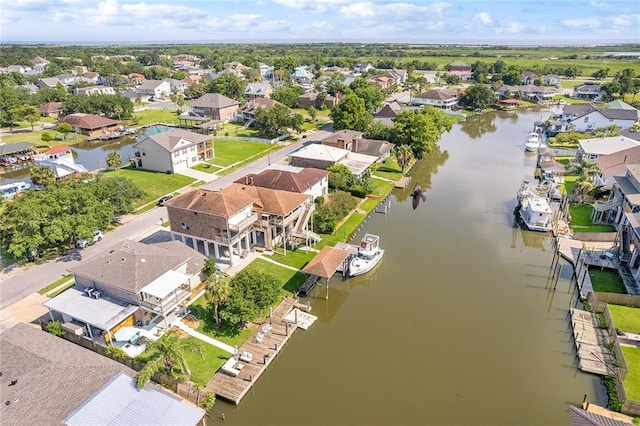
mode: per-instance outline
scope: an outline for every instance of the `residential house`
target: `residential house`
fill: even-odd
[[[82,77],[79,76],[74,74],[60,74],[55,76],[60,82],[64,87],[68,87],[76,83],[83,82]]]
[[[323,106],[329,109],[333,108],[335,106],[340,102],[340,98],[339,93],[335,96],[322,92],[321,94],[314,90],[311,90],[298,97],[298,108],[308,108],[312,106],[319,108]]]
[[[70,114],[62,118],[58,123],[67,123],[71,125],[76,133],[91,137],[96,137],[106,133],[112,132],[117,130],[119,124],[117,121],[104,117],[92,114],[80,113],[73,113],[75,114]]]
[[[209,117],[220,122],[227,122],[236,115],[239,108],[239,102],[226,96],[215,93],[208,93],[195,100],[191,103],[192,110],[200,115]]]
[[[43,105],[38,108],[40,114],[44,117],[51,117],[56,118],[60,116],[63,112],[63,102],[51,102]]]
[[[47,59],[37,56],[32,60],[33,67],[33,71],[38,74],[43,73],[46,69],[50,62]]]
[[[640,145],[640,141],[622,136],[614,136],[612,137],[581,139],[579,142],[579,147],[576,156],[576,161],[581,161],[584,159],[594,162],[601,156],[606,156],[635,147]]]
[[[634,126],[638,120],[638,111],[634,109],[624,109],[600,108],[591,106],[590,108],[585,107],[582,113],[576,112],[569,121],[574,130],[578,132],[589,132],[596,129],[605,128],[613,125],[618,127],[622,130],[627,130]]]
[[[397,85],[401,85],[405,83],[408,79],[409,75],[406,69],[395,69],[395,68],[390,70],[387,74],[394,79]]]
[[[300,66],[295,68],[293,73],[290,76],[293,83],[297,84],[304,88],[311,88],[313,82],[314,76],[307,66]]]
[[[458,105],[459,99],[457,92],[446,89],[431,89],[413,97],[412,102],[414,105],[431,106],[443,109],[452,109]]]
[[[84,81],[87,81],[95,83],[93,84],[98,84],[104,80],[105,79],[102,79],[99,73],[95,72],[86,72],[82,74],[81,75]]]
[[[529,70],[522,72],[521,79],[521,84],[524,85],[531,85],[535,84],[535,80],[538,79],[538,75],[534,72]]]
[[[464,63],[453,63],[449,65],[449,70],[447,74],[460,77],[462,81],[467,81],[472,79],[473,74],[471,65]]]
[[[598,170],[594,178],[594,183],[596,187],[602,187],[605,189],[611,189],[614,183],[614,176],[625,176],[627,172],[627,165],[634,164],[640,164],[640,141],[638,145],[609,154],[598,155],[594,162],[598,165]]]
[[[136,87],[135,91],[139,96],[144,97],[163,98],[168,97],[171,93],[171,87],[169,82],[165,80],[145,80],[142,84]]]
[[[304,233],[308,231],[307,225],[312,216],[313,204],[309,195],[239,184],[235,183],[217,192],[195,189],[184,193],[166,202],[172,237],[192,246],[202,248],[207,256],[213,256],[217,261],[234,264],[244,257],[252,247],[258,246],[271,251],[297,231]]]
[[[221,76],[226,74],[230,74],[235,76],[242,80],[246,79],[246,76],[242,73],[244,72],[234,69],[230,68],[226,68],[219,72],[210,73],[206,73],[204,76],[207,81],[213,81],[220,77]]]
[[[20,74],[24,74],[31,70],[31,68],[27,66],[19,65],[9,65],[9,66],[5,68],[6,73],[8,73],[15,72]]]
[[[266,80],[271,80],[274,76],[274,67],[269,66],[265,64],[261,63],[260,65],[259,63],[259,70],[262,78]]]
[[[179,80],[171,78],[166,78],[168,79],[162,80],[169,83],[170,91],[171,93],[176,94],[183,94],[186,89],[187,89],[188,85],[186,81]]]
[[[26,83],[28,84],[18,85],[17,87],[21,88],[28,92],[31,96],[32,95],[36,94],[39,89],[35,84],[31,83]]]
[[[376,157],[379,162],[389,157],[394,147],[394,144],[381,140],[367,139],[363,138],[363,132],[348,130],[339,130],[321,140],[321,143],[324,145],[347,150],[353,153],[362,154]]]
[[[549,102],[553,100],[556,90],[552,88],[544,86],[539,86],[528,84],[530,85],[519,85],[515,86],[507,85],[502,85],[493,92],[500,98],[513,98],[527,100],[533,102]]]
[[[636,108],[619,99],[610,102],[606,104],[604,108],[609,109],[622,109],[639,111]]]
[[[82,76],[89,71],[87,66],[79,65],[74,67],[72,72],[76,75]]]
[[[559,88],[562,80],[562,77],[558,75],[554,74],[546,74],[541,77],[541,78],[543,85],[549,86],[553,86],[557,88]]]
[[[245,91],[245,95],[248,100],[252,100],[258,98],[269,98],[273,92],[273,88],[269,82],[253,82],[247,84]]]
[[[85,173],[88,171],[83,165],[77,164],[75,162],[71,148],[67,146],[57,146],[34,156],[35,165],[47,167],[52,170],[57,180],[72,174]]]
[[[600,101],[604,93],[602,89],[598,84],[591,82],[586,82],[576,86],[574,86],[572,97],[578,99],[588,100],[593,101]]]
[[[627,164],[625,176],[613,176],[614,182],[609,200],[605,202],[596,202],[594,209],[605,222],[611,222],[620,224],[619,229],[622,230],[626,225],[630,225],[633,229],[632,242],[635,246],[632,259],[629,265],[633,267],[638,267],[640,248],[640,239],[638,234],[640,221],[640,164]],[[640,272],[635,274],[637,280]]]
[[[286,165],[275,164],[270,166],[258,173],[251,173],[235,181],[236,183],[246,185],[255,186],[277,190],[293,192],[306,194],[311,196],[313,201],[320,196],[326,196],[328,192],[328,178],[329,172],[320,169],[295,167]]]
[[[376,111],[373,116],[375,121],[383,122],[387,127],[392,128],[394,125],[393,119],[402,111],[402,109],[398,102],[394,100],[395,101],[387,102]]]
[[[193,74],[195,75],[188,75],[184,80],[188,87],[192,86],[192,85],[201,81],[203,77],[201,75],[197,75]]]
[[[207,258],[195,250],[177,241],[147,244],[131,240],[126,240],[68,269],[74,276],[75,286],[44,303],[53,315],[62,318],[62,322],[80,326],[78,333],[102,345],[107,345],[120,339],[116,333],[121,327],[145,326],[150,338],[159,335],[186,313],[186,304],[204,277],[200,274]]]
[[[376,68],[370,63],[356,63],[353,70],[354,74],[359,74],[370,71],[374,70]]]
[[[367,80],[374,83],[378,84],[382,90],[390,89],[394,87],[396,84],[396,79],[386,74],[383,75],[377,75],[369,77]]]
[[[308,167],[326,170],[330,166],[337,164],[344,164],[355,176],[362,177],[372,164],[378,161],[378,157],[352,152],[348,150],[322,144],[311,144],[289,154],[290,160],[290,164],[295,167]]]
[[[130,73],[125,76],[125,79],[132,83],[136,85],[141,85],[146,79],[144,75],[139,73]]]
[[[56,88],[59,83],[61,84],[60,80],[56,77],[46,77],[44,78],[39,78],[35,83],[38,88]]]
[[[89,96],[94,95],[113,95],[117,94],[114,88],[110,86],[99,86],[91,86],[75,88],[73,91],[75,95],[85,95]]]
[[[256,118],[256,114],[259,109],[264,109],[266,110],[271,108],[280,103],[272,99],[258,97],[251,100],[244,105],[239,109],[236,117],[236,121],[240,122],[245,124],[245,127],[249,127],[253,123]]]
[[[0,397],[3,402],[0,407],[0,417],[6,425],[35,425],[58,424],[63,425],[111,424],[160,424],[205,425],[205,411],[152,383],[145,385],[143,389],[137,390],[135,380],[136,371],[121,363],[29,325],[18,323],[0,333]]]
[[[180,129],[173,129],[162,132],[144,136],[133,146],[135,153],[134,159],[136,167],[149,170],[174,173],[191,167],[196,164],[206,161],[214,157],[214,151],[213,142],[209,136]]]

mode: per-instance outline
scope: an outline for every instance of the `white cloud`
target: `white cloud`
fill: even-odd
[[[388,21],[389,19],[410,18],[418,19],[422,16],[427,17],[438,16],[442,16],[446,9],[450,8],[451,4],[442,2],[434,3],[427,5],[420,5],[408,3],[396,3],[378,4],[371,2],[357,2],[349,5],[343,6],[339,9],[340,15],[348,19],[374,19]]]
[[[340,14],[344,17],[350,19],[367,19],[371,18],[375,16],[374,4],[369,2],[358,2],[350,5],[341,7],[340,10]]]
[[[562,24],[568,27],[575,28],[588,29],[599,28],[600,24],[599,20],[595,18],[577,18],[575,19],[566,19],[562,21]]]
[[[496,28],[495,32],[499,33],[516,34],[520,33],[524,30],[524,26],[518,22],[512,22],[508,24],[507,25]]]
[[[478,12],[474,17],[474,19],[486,25],[491,25],[493,24],[493,20],[489,13],[485,12]]]
[[[590,3],[591,6],[595,8],[602,9],[610,9],[615,5],[608,3],[604,2],[600,2],[596,0],[591,0]]]
[[[104,0],[98,4],[97,9],[87,10],[85,14],[88,18],[88,22],[92,25],[99,25],[103,26],[112,25],[135,25],[145,21],[147,26],[157,28],[183,27],[187,26],[191,28],[195,26],[194,22],[199,21],[199,23],[207,18],[207,14],[203,11],[199,9],[182,6],[176,6],[166,3],[150,4],[142,2],[140,3],[127,3],[121,4],[116,0]]]

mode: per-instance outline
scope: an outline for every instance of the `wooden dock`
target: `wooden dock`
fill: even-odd
[[[577,350],[578,362],[580,370],[601,375],[615,374],[615,361],[606,346],[608,342],[605,334],[599,326],[598,315],[583,310],[572,308],[570,312],[574,339]]]
[[[296,329],[296,325],[286,321],[284,317],[296,304],[296,299],[287,297],[271,314],[271,318],[267,318],[264,324],[271,324],[271,330],[265,334],[261,342],[257,341],[258,333],[262,331],[263,325],[256,328],[250,337],[238,350],[239,355],[246,352],[252,353],[252,360],[248,362],[238,360],[236,366],[241,365],[242,367],[238,375],[234,377],[222,371],[218,371],[205,387],[206,391],[214,392],[216,396],[231,401],[237,405],[275,358]]]
[[[399,179],[400,180],[394,182],[394,187],[397,188],[403,189],[407,187],[411,180],[411,177],[409,176],[403,176],[403,177]]]

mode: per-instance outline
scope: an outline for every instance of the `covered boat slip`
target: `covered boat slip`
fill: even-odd
[[[322,248],[320,252],[302,269],[302,272],[310,276],[304,284],[300,288],[298,293],[306,296],[313,288],[319,278],[325,278],[326,282],[326,294],[325,299],[328,299],[328,281],[341,267],[344,275],[347,268],[345,263],[351,255],[351,250],[327,246]]]

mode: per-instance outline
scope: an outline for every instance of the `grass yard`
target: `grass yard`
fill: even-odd
[[[71,280],[73,279],[73,275],[71,274],[67,274],[50,284],[44,287],[37,292],[37,293],[41,295],[45,295],[45,294],[66,282]]]
[[[240,330],[237,326],[225,324],[220,328],[215,327],[214,312],[213,307],[209,304],[203,296],[202,296],[189,306],[190,312],[200,320],[200,324],[197,330],[198,331],[224,343],[234,346],[239,346],[247,340],[251,333],[251,328],[247,328]]]
[[[593,224],[591,221],[590,216],[593,210],[593,206],[573,205],[570,206],[571,226],[574,232],[615,232],[615,228],[613,226],[604,224]]]
[[[355,232],[366,216],[365,214],[355,212],[331,235],[325,234],[319,234],[322,238],[317,247],[319,249],[325,246],[334,246],[336,242],[347,242]]]
[[[203,172],[212,174],[222,170],[223,167],[216,165],[208,163],[199,163],[192,167],[192,169],[197,170]]]
[[[58,146],[70,146],[81,143],[86,141],[86,137],[78,134],[72,134],[73,138],[65,141],[58,141],[54,140],[46,142],[42,141],[42,134],[46,131],[54,135],[58,134],[55,130],[52,129],[43,131],[39,130],[34,132],[29,131],[25,131],[2,135],[2,142],[6,143],[27,142],[34,143],[39,151],[43,151]]]
[[[273,150],[278,147],[275,145],[258,142],[254,142],[238,140],[226,140],[216,139],[214,142],[215,158],[209,161],[209,163],[222,167],[227,167],[237,162],[246,160],[261,153],[265,155],[268,150]]]
[[[279,281],[283,283],[282,291],[282,295],[292,296],[296,292],[298,288],[304,281],[306,277],[305,274],[282,267],[262,259],[257,259],[247,266],[246,270],[251,271],[257,271],[270,274],[276,277]]]
[[[186,176],[175,174],[167,174],[159,172],[147,171],[138,169],[123,168],[113,171],[105,171],[104,173],[127,177],[146,192],[142,200],[137,200],[133,207],[140,207],[147,203],[154,201],[164,195],[172,193],[178,189],[193,183],[194,179]]]
[[[626,289],[623,283],[623,281],[617,270],[605,269],[604,270],[593,268],[589,268],[589,274],[595,292],[608,292],[613,293],[626,294]]]
[[[302,269],[317,253],[312,251],[306,252],[303,246],[294,251],[288,250],[286,256],[280,253],[275,253],[269,257],[277,262],[299,269]],[[282,251],[279,248],[278,251]]]
[[[229,122],[223,125],[222,129],[217,132],[217,135],[222,136],[230,136],[251,137],[260,138],[262,137],[256,129],[246,128],[243,125]]]
[[[627,394],[627,398],[631,400],[640,401],[640,348],[636,348],[625,346],[621,347],[626,362],[629,369],[624,381],[624,387]]]
[[[74,283],[73,281],[69,283],[60,288],[54,292],[50,293],[48,296],[48,297],[53,298],[57,296],[63,292],[67,290],[75,285],[75,281]]]
[[[574,189],[576,180],[577,180],[577,176],[565,176],[564,178],[564,182],[561,187],[561,190],[566,194],[572,194]]]
[[[203,348],[203,353],[202,357],[195,353],[185,352],[185,359],[191,372],[190,380],[194,383],[200,386],[205,386],[221,366],[229,359],[231,355],[225,351],[191,336],[184,338],[183,341],[198,342]]]
[[[625,332],[640,334],[640,308],[630,307],[619,305],[610,304],[608,305],[615,327]],[[640,364],[638,364],[638,365],[640,369]]]
[[[373,174],[380,177],[393,180],[395,181],[400,179],[403,176],[402,169],[398,164],[396,158],[386,158],[382,164],[377,165],[376,169]]]
[[[143,126],[155,123],[165,123],[179,125],[180,123],[178,116],[176,112],[165,110],[149,109],[147,110],[138,111],[134,113],[134,120],[138,126]]]

